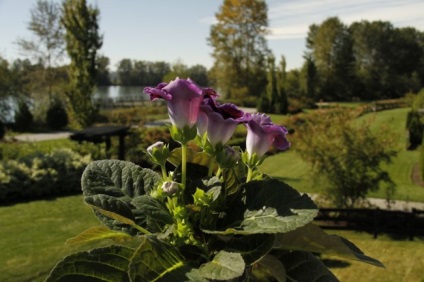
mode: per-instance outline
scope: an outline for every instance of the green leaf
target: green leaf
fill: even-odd
[[[147,226],[148,229],[154,232],[158,232],[162,231],[163,227],[169,224],[173,224],[173,217],[169,212],[165,205],[156,199],[146,195],[145,195],[134,198],[131,203],[138,209],[134,210],[133,211],[136,217],[143,217],[145,221],[143,225]]]
[[[132,236],[125,233],[112,230],[104,226],[100,226],[96,227],[93,227],[86,230],[81,233],[75,237],[71,238],[66,241],[66,244],[74,245],[86,243],[96,241],[107,239],[111,239],[116,243],[121,243],[132,239]]]
[[[296,250],[333,255],[349,259],[357,260],[381,267],[385,266],[379,261],[366,255],[356,246],[345,238],[335,235],[330,235],[314,224],[308,224],[291,232],[283,234],[278,234],[275,243],[275,248],[289,250]]]
[[[227,280],[236,278],[241,276],[245,269],[245,264],[241,254],[237,253],[232,253],[224,251],[220,251],[214,258],[213,260],[202,265],[199,269],[202,276],[209,279],[223,280]]]
[[[142,213],[131,203],[134,198],[145,195],[155,188],[160,180],[160,176],[152,170],[142,168],[132,163],[115,160],[103,160],[90,163],[85,170],[82,176],[82,187],[84,195],[84,201],[88,204],[95,206],[101,209],[121,216],[124,218],[134,221],[136,225],[145,228],[146,216]],[[137,234],[139,230],[124,223],[120,220],[95,211],[96,216],[107,226],[112,229],[126,232],[133,235]]]
[[[232,252],[236,252],[241,254],[246,265],[252,265],[260,260],[270,252],[274,245],[275,235],[273,234],[256,234],[252,235],[231,238],[226,244],[225,251]]]
[[[128,266],[134,250],[126,247],[113,245],[103,248],[94,249],[90,251],[86,251],[73,254],[66,257],[57,264],[50,273],[45,282],[68,281],[129,281],[128,273]]]
[[[224,230],[214,231],[216,230],[204,230],[204,232],[214,234],[242,234],[246,235],[250,234],[269,233],[273,234],[278,233],[285,233],[305,225],[311,221],[317,215],[318,209],[314,203],[306,194],[300,195],[300,193],[288,185],[275,179],[268,179],[260,181],[251,181],[244,185],[245,191],[245,208],[243,218],[239,219],[242,223],[228,227]]]
[[[284,265],[282,262],[272,255],[269,255],[269,254],[264,257],[258,262],[259,266],[262,267],[266,268],[273,277],[279,282],[285,282],[286,280],[286,274]]]
[[[90,163],[86,168],[82,176],[82,189],[85,196],[103,194],[118,198],[123,197],[133,198],[150,192],[157,184],[160,179],[160,176],[152,170],[142,168],[132,163],[118,160],[101,160]]]
[[[286,273],[287,280],[292,281],[306,281],[310,282],[317,281],[333,282],[338,280],[330,270],[323,264],[321,260],[316,257],[311,253],[307,252],[295,251],[290,252],[286,252],[282,255],[279,258],[284,265]]]
[[[140,245],[134,254],[129,266],[129,274],[131,281],[168,281],[172,282],[181,281],[207,281],[201,278],[198,271],[187,264],[176,249],[172,246],[151,236],[144,236]]]

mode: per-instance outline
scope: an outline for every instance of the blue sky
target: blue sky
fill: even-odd
[[[111,59],[111,69],[115,68],[117,62],[124,58],[153,61],[163,60],[172,63],[180,60],[187,65],[201,64],[209,68],[213,63],[211,55],[212,49],[207,42],[210,29],[210,25],[214,23],[214,16],[223,1],[219,0],[88,0],[89,3],[97,5],[100,10],[100,30],[104,37],[104,43],[100,52]],[[319,23],[331,16],[337,16],[346,24],[362,20],[378,20],[391,21],[396,27],[411,26],[424,32],[424,0],[377,0],[371,1],[359,0],[267,0],[268,8],[269,26],[272,33],[267,37],[269,46],[278,59],[282,54],[286,57],[288,69],[300,67],[303,61],[302,56],[305,50],[305,37],[309,26],[313,23]],[[15,43],[18,37],[30,39],[32,35],[26,28],[29,20],[30,10],[35,4],[36,0],[0,0],[0,56],[9,60],[21,57],[19,50]]]

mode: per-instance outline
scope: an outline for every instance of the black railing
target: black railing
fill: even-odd
[[[377,238],[379,234],[384,233],[401,236],[407,236],[409,240],[413,240],[414,236],[424,236],[424,210],[420,210],[414,209],[410,212],[375,209],[347,209],[323,208],[319,210],[318,216],[314,220],[316,224],[325,229],[340,229],[365,231],[373,234],[374,238]]]

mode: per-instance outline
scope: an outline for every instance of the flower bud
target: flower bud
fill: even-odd
[[[158,141],[160,142],[157,142],[147,148],[147,151],[152,158],[154,162],[158,163],[160,165],[164,165],[170,154],[169,147],[162,142]]]
[[[169,196],[175,194],[179,189],[179,184],[176,182],[172,181],[168,181],[163,183],[161,189],[162,187],[163,192],[165,193]]]

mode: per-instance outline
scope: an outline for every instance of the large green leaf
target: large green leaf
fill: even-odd
[[[144,218],[145,222],[143,224],[150,230],[154,232],[158,232],[162,231],[163,226],[173,223],[173,217],[169,212],[165,205],[156,199],[146,195],[135,197],[131,203],[136,207],[136,210],[133,210],[136,218]]]
[[[282,262],[272,255],[269,255],[269,254],[264,257],[258,262],[258,267],[260,268],[264,268],[279,282],[285,282],[286,280],[286,275],[285,268]]]
[[[156,185],[160,178],[158,174],[151,170],[142,168],[130,162],[115,160],[101,160],[90,163],[86,168],[82,176],[82,189],[85,196],[100,194],[104,194],[115,197],[127,197],[131,198],[145,194],[151,191]]]
[[[231,238],[226,244],[225,250],[229,252],[236,252],[241,254],[247,266],[255,263],[260,260],[270,252],[274,245],[275,235],[273,234],[255,234],[253,235],[235,237]]]
[[[71,238],[66,241],[66,244],[72,244],[70,245],[81,244],[96,241],[108,239],[112,240],[116,243],[121,243],[132,239],[132,236],[125,233],[112,230],[104,226],[96,226],[98,227],[93,227],[86,230],[81,233],[75,237]]]
[[[66,257],[55,266],[47,278],[45,282],[70,281],[129,281],[128,272],[128,267],[134,250],[126,247],[112,245],[114,246],[110,246],[72,254]]]
[[[279,256],[280,261],[284,264],[286,275],[288,281],[327,282],[339,281],[330,270],[323,264],[321,260],[316,257],[310,252],[293,251],[291,252],[285,252]]]
[[[345,258],[357,260],[381,267],[385,266],[379,261],[366,255],[356,246],[345,238],[335,235],[330,235],[314,224],[309,224],[290,232],[283,234],[278,234],[275,243],[275,248],[289,250],[293,250],[308,251],[316,253],[320,253],[339,256]]]
[[[160,180],[160,176],[152,170],[142,168],[132,163],[116,160],[103,160],[90,163],[85,170],[82,176],[82,186],[85,202],[101,209],[107,211],[117,214],[125,218],[132,220],[138,225],[148,229],[146,216],[142,213],[131,203],[133,199],[144,195],[152,190]],[[108,227],[115,230],[121,230],[134,235],[138,232],[135,228],[107,216],[99,212],[95,211],[98,218]]]
[[[216,254],[212,261],[206,263],[202,265],[199,269],[202,276],[209,279],[222,280],[227,280],[236,278],[241,276],[245,269],[245,265],[244,261],[242,257],[239,253],[232,253],[224,251],[220,251],[220,252]]]
[[[189,266],[174,247],[151,236],[145,236],[142,240],[142,242],[139,247],[135,252],[129,266],[129,274],[131,281],[165,281],[175,282],[178,281],[207,281],[199,275],[199,271]]]
[[[269,233],[273,234],[278,233],[285,233],[305,225],[313,220],[313,218],[317,215],[318,209],[312,200],[305,194],[302,195],[297,191],[288,185],[275,179],[268,179],[260,181],[251,181],[244,185],[245,191],[245,202],[243,218],[239,218],[240,224],[229,226],[224,230],[204,230],[205,232],[215,234],[250,234]]]

